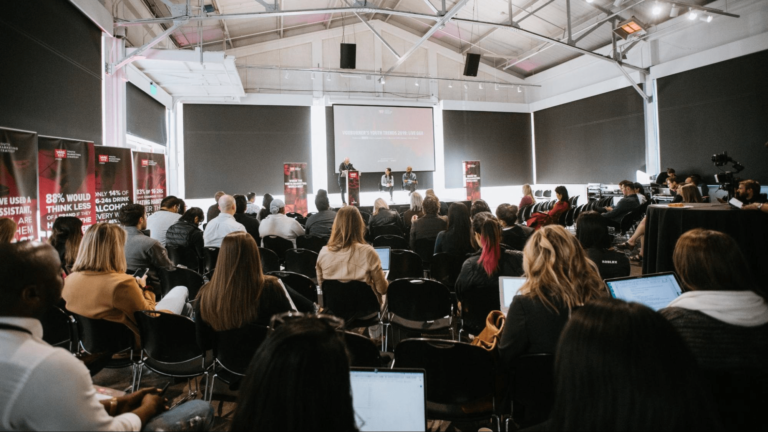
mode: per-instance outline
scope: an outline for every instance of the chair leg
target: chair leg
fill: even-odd
[[[496,430],[497,432],[501,432],[501,421],[498,415],[494,414],[492,416],[492,420],[495,420]]]
[[[133,392],[137,391],[140,387],[140,384],[143,372],[143,363],[141,360],[138,365],[131,366],[134,370],[134,374],[133,372],[134,377],[132,385],[132,390]]]

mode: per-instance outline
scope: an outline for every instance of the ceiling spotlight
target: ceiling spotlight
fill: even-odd
[[[500,85],[496,84],[495,83],[494,88],[497,92],[499,90],[499,86]]]
[[[662,12],[662,6],[657,2],[653,5],[652,10],[652,14],[656,16],[660,15]]]
[[[379,83],[382,85],[386,84],[385,83],[385,79],[383,76],[379,78]]]
[[[691,9],[690,8],[688,15],[688,19],[692,21],[696,20],[698,18],[698,14],[695,10]]]
[[[329,74],[327,74],[327,81],[331,81],[331,75]]]
[[[712,22],[713,18],[713,16],[708,14],[706,15],[701,17],[701,20],[708,23]]]
[[[482,83],[479,83],[479,89],[482,90],[483,88],[483,87]]]
[[[586,0],[587,3],[593,3],[594,0]]]
[[[448,86],[449,88],[453,88],[452,83],[450,80]]]
[[[625,40],[631,35],[635,34],[639,34],[645,31],[646,26],[639,20],[633,16],[631,18],[618,24],[617,28],[613,30],[615,34]]]
[[[677,17],[679,14],[679,10],[678,6],[674,5],[673,5],[670,10],[670,12],[669,17],[672,18]]]
[[[311,80],[315,80],[315,73],[313,73],[315,72],[311,73]]]
[[[517,87],[517,92],[520,93],[522,92],[522,87],[520,86]]]
[[[416,81],[415,84],[415,86],[419,87],[420,85],[418,81]]]

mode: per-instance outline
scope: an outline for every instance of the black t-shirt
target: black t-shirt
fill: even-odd
[[[603,280],[612,278],[625,277],[630,275],[630,265],[629,260],[623,253],[612,251],[605,249],[591,248],[586,250],[588,257],[597,265],[600,275]]]

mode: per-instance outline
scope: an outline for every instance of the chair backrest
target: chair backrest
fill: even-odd
[[[277,277],[286,285],[293,289],[307,299],[315,303],[318,303],[317,285],[308,277],[305,275],[289,271],[273,271],[266,274]]]
[[[205,247],[205,272],[209,272],[215,269],[216,264],[220,250],[220,248],[214,247]]]
[[[530,206],[525,206],[519,209],[517,219],[517,223],[521,223],[525,220],[525,216],[526,212],[533,206],[528,205]]]
[[[398,226],[394,225],[385,225],[381,226],[375,226],[371,228],[371,234],[374,239],[379,236],[384,235],[394,235],[403,236],[403,231]]]
[[[494,394],[495,386],[495,366],[492,354],[480,347],[457,341],[419,338],[402,340],[395,348],[395,368],[412,368],[425,369],[427,378],[427,400],[434,403],[450,405],[462,405],[484,399]]]
[[[577,201],[578,203],[579,195],[572,197],[569,199],[569,203],[571,207],[576,207]]]
[[[189,292],[189,298],[194,299],[205,282],[203,276],[193,270],[177,267],[174,271],[162,270],[160,272],[160,276],[163,282],[163,285],[169,290],[177,286],[183,286],[187,288]]]
[[[41,320],[40,319],[43,329],[43,340],[52,346],[63,347],[69,350],[71,344],[76,338],[73,327],[73,319],[67,312],[57,307],[50,307]]]
[[[436,238],[423,238],[415,241],[414,247],[415,251],[420,257],[425,268],[429,268],[429,264],[431,263],[434,253]]]
[[[547,197],[547,198],[551,197],[552,193],[552,191],[551,190],[547,190],[543,193],[543,197]]]
[[[268,336],[270,331],[269,327],[256,324],[249,324],[240,328],[216,332],[214,338],[213,349],[214,355],[217,361],[230,371],[244,376],[252,358],[260,346]]]
[[[371,339],[359,334],[347,331],[341,331],[343,334],[348,352],[350,356],[350,366],[355,367],[366,367],[377,368],[382,366],[381,355],[376,345]]]
[[[573,226],[574,222],[574,216],[576,209],[577,208],[572,207],[566,212],[565,216],[564,225],[568,227]]]
[[[570,209],[566,211],[560,213],[557,223],[562,226],[566,226],[566,219],[568,215],[571,211],[573,209]]]
[[[349,323],[356,319],[362,318],[378,312],[380,307],[377,297],[373,292],[373,288],[364,282],[358,281],[341,282],[336,280],[325,280],[322,284],[324,307],[328,309],[335,315],[342,318]]]
[[[461,302],[463,327],[471,333],[477,335],[485,328],[485,322],[488,315],[491,311],[500,310],[500,302],[498,290],[488,291],[490,290],[476,289],[462,293],[459,299]]]
[[[156,311],[136,311],[134,315],[138,326],[143,350],[147,356],[160,362],[167,363],[180,363],[200,357],[205,354],[198,346],[196,340],[196,330],[194,322],[189,318],[178,315]]]
[[[542,190],[536,190],[534,194],[536,198],[537,197],[542,197],[542,193],[543,194]]]
[[[312,278],[316,278],[316,266],[319,253],[306,249],[295,248],[297,249],[290,249],[285,252],[285,270],[303,275]]]
[[[461,267],[466,259],[465,257],[446,253],[438,253],[433,256],[430,266],[430,276],[431,278],[440,282],[450,290],[453,291],[455,283],[461,271]]]
[[[389,247],[392,249],[409,249],[408,243],[403,236],[395,235],[380,235],[375,238],[373,244],[374,247]]]
[[[623,234],[630,229],[635,223],[642,219],[642,215],[644,215],[647,209],[649,203],[646,201],[631,211],[622,218],[620,224],[620,230]]]
[[[273,271],[280,271],[280,265],[278,255],[274,251],[265,248],[259,247],[259,251],[262,267],[262,272],[265,273]]]
[[[80,338],[81,347],[88,353],[94,354],[99,353],[116,353],[127,349],[133,347],[135,339],[134,333],[126,326],[122,324],[99,319],[91,319],[73,313],[78,325],[78,331]]]
[[[297,237],[296,242],[297,249],[298,248],[306,249],[319,253],[322,249],[328,242],[329,238],[319,236],[311,235],[304,235]]]
[[[303,218],[303,215],[300,214],[295,212],[289,212],[285,214],[287,215],[286,216],[290,218],[297,219]]]
[[[535,425],[548,419],[554,403],[554,355],[547,353],[526,354],[515,360],[510,377],[510,398],[516,404],[521,404],[525,409],[525,417],[522,421],[526,425]]]
[[[426,279],[399,279],[390,283],[387,292],[388,311],[408,320],[421,322],[437,320],[452,315],[452,295],[446,286],[437,281]]]
[[[292,241],[278,236],[271,235],[269,236],[263,237],[264,247],[271,250],[276,253],[281,262],[285,260],[285,252],[289,249],[294,248]]]
[[[370,219],[372,216],[372,214],[364,211],[360,211],[361,216],[363,219],[366,225],[367,225],[370,220]]]
[[[401,278],[418,278],[423,276],[423,265],[420,256],[414,252],[407,250],[391,250],[390,261],[390,267],[389,280],[393,280]]]
[[[174,265],[181,265],[195,271],[200,271],[200,260],[194,247],[192,246],[182,247],[166,246],[169,258]]]

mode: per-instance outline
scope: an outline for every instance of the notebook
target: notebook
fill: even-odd
[[[666,272],[633,277],[628,277],[609,279],[605,281],[608,287],[612,297],[627,301],[641,303],[651,308],[656,311],[665,307],[673,300],[682,294],[682,290],[677,275],[673,272]]]
[[[381,262],[382,268],[385,274],[385,278],[388,277],[390,268],[390,254],[391,250],[390,247],[374,247],[375,250],[379,256]]]
[[[500,309],[506,317],[508,310],[513,298],[525,282],[527,278],[523,277],[499,277],[499,284]]]
[[[426,374],[424,370],[416,369],[369,369],[353,368],[351,372],[351,383],[353,398],[353,404],[359,431],[426,431],[427,424],[426,407]]]

